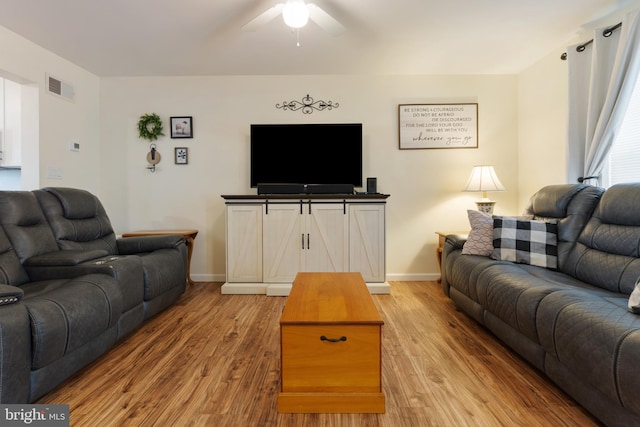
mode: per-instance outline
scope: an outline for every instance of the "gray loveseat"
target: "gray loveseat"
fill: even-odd
[[[640,275],[640,184],[615,185],[607,190],[584,185],[561,185],[544,187],[532,197],[525,214],[547,221],[557,221],[557,270],[493,259],[489,256],[462,255],[464,237],[457,235],[447,236],[442,257],[442,283],[444,291],[461,309],[492,332],[507,345],[544,373],[603,423],[612,426],[640,426],[640,315],[631,313],[626,305]]]
[[[95,196],[83,190],[68,188],[46,188],[41,190],[0,192],[0,403],[22,403],[33,402],[105,352],[116,342],[178,299],[185,289],[187,278],[187,249],[182,236],[162,236],[117,238],[101,203]]]

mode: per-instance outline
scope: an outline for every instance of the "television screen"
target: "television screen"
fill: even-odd
[[[362,187],[362,124],[251,124],[250,167],[251,173],[250,181],[253,188],[259,184],[351,184],[355,187]]]

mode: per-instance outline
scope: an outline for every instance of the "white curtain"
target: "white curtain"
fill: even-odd
[[[593,42],[582,52],[576,52],[577,45],[569,47],[567,53],[569,72],[569,160],[568,169],[571,183],[579,177],[596,177],[600,175],[609,150],[619,129],[640,72],[640,11],[635,11],[626,16],[620,29],[613,32],[610,37],[603,37],[604,28],[596,30],[593,35]],[[597,178],[584,181],[597,184]]]

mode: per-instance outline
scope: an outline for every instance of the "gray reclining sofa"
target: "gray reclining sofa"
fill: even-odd
[[[640,277],[640,183],[615,185],[606,190],[586,185],[561,185],[544,187],[533,196],[525,213],[535,218],[557,223],[557,269],[500,260],[495,251],[489,256],[462,254],[464,239],[459,235],[447,236],[442,255],[442,283],[444,291],[460,308],[551,379],[604,424],[612,426],[640,426],[640,315],[631,313],[628,306],[629,297]]]
[[[33,191],[0,191],[0,403],[32,403],[104,353],[119,340],[134,330],[146,320],[174,303],[185,290],[187,278],[187,249],[182,236],[161,236],[117,238],[101,203],[95,196],[84,190],[68,188],[47,188]]]

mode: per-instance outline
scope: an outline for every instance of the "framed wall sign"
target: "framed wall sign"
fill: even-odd
[[[183,117],[170,117],[171,133],[171,138],[193,138],[193,121],[191,116],[185,116]]]
[[[399,149],[467,148],[478,148],[478,103],[464,103],[462,104],[400,104],[398,108],[399,124]]]
[[[186,147],[175,147],[175,164],[188,164],[188,148]]]

